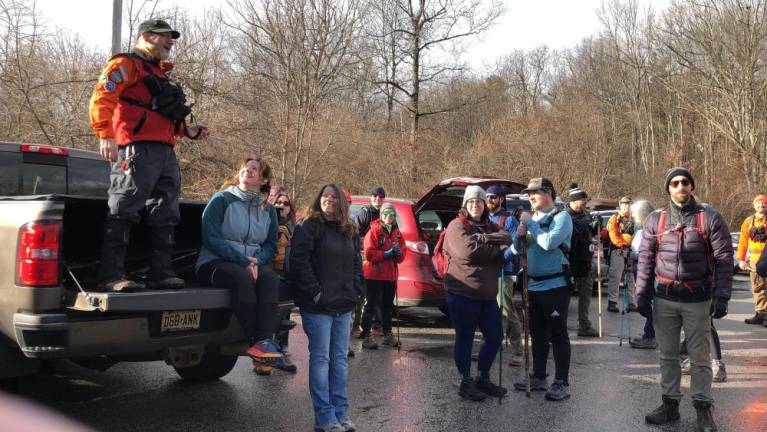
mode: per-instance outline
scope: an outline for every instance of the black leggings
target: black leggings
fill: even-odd
[[[553,354],[555,365],[555,378],[567,382],[568,378],[571,353],[571,347],[567,327],[567,318],[570,299],[570,291],[565,287],[544,291],[529,291],[530,325],[530,330],[532,342],[533,364],[533,376],[542,379],[546,377],[546,366],[549,350],[549,343],[553,348]]]
[[[370,332],[373,318],[379,308],[381,312],[381,324],[386,335],[392,332],[392,316],[394,308],[393,302],[395,297],[396,285],[396,281],[371,280],[366,278],[365,282],[367,287],[367,301],[364,308],[362,319],[362,334],[367,336]]]
[[[231,293],[231,307],[243,330],[247,339],[251,343],[271,338],[276,329],[277,323],[275,322],[278,299],[279,279],[271,265],[259,266],[258,278],[255,284],[247,267],[224,260],[216,260],[204,264],[197,270],[197,279],[203,286],[212,287],[228,288]]]

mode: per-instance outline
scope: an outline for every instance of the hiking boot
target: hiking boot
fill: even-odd
[[[694,400],[693,404],[696,410],[697,415],[696,428],[696,432],[716,432],[717,428],[711,412],[712,406],[710,402],[698,401]]]
[[[372,335],[368,334],[364,339],[362,343],[362,347],[365,349],[370,349],[370,350],[378,348],[378,344],[375,340]]]
[[[757,312],[753,317],[745,319],[744,322],[747,324],[760,325],[764,325],[766,321],[766,316],[765,318],[766,313],[762,312]]]
[[[127,279],[121,279],[106,283],[100,286],[101,290],[105,291],[109,291],[117,293],[128,293],[133,292],[140,291],[145,289],[145,285],[141,283],[132,281]]]
[[[727,373],[725,368],[725,364],[720,360],[712,359],[713,382],[719,383],[727,381]]]
[[[467,377],[462,379],[459,388],[459,395],[463,398],[472,401],[480,401],[484,400],[487,396],[483,393],[478,390],[473,379],[471,377]]]
[[[253,344],[246,352],[253,360],[267,366],[275,366],[279,367],[283,361],[283,356],[279,349],[271,339],[264,339]]]
[[[632,348],[641,349],[656,349],[658,345],[656,340],[653,338],[647,338],[644,337],[640,338],[633,338],[628,342]]]
[[[566,399],[570,397],[569,386],[570,385],[561,379],[555,379],[552,383],[551,387],[545,394],[545,399],[555,401],[560,401]]]
[[[649,414],[645,416],[646,423],[658,425],[665,424],[673,421],[677,421],[680,419],[679,410],[679,402],[680,401],[663,396],[663,403]]]
[[[512,367],[521,367],[524,363],[524,359],[523,355],[519,354],[515,354],[513,355],[512,355],[508,364]]]
[[[599,335],[597,330],[590,326],[589,327],[583,328],[579,328],[577,334],[578,336],[583,337],[598,337],[598,334]]]
[[[314,432],[344,432],[347,430],[337,421],[324,425],[314,425]]]
[[[617,306],[617,303],[612,301],[608,301],[607,311],[610,312],[616,313],[620,311],[619,310]]]
[[[288,372],[293,373],[297,372],[297,366],[292,362],[288,353],[284,352],[283,353],[283,359],[282,364],[278,367],[282,370]]]
[[[684,375],[690,375],[691,373],[691,361],[689,357],[688,357],[681,361],[681,373]]]
[[[384,336],[382,343],[384,345],[394,347],[399,347],[400,343],[398,339],[391,333],[389,333]]]
[[[548,390],[548,386],[546,378],[538,378],[531,375],[530,378],[530,391],[544,391]],[[520,377],[520,379],[513,385],[516,390],[522,391],[526,391],[526,381],[524,377]]]
[[[476,389],[490,396],[497,397],[504,397],[509,391],[504,387],[499,386],[492,383],[489,377],[482,376],[476,378],[475,383]]]
[[[339,420],[339,422],[344,429],[345,432],[353,432],[356,430],[356,426],[348,416],[341,420]]]
[[[146,287],[151,290],[177,290],[185,288],[185,281],[178,277],[172,276],[157,282],[149,281]]]
[[[637,312],[638,310],[636,305],[634,304],[629,304],[628,308],[628,312]]]

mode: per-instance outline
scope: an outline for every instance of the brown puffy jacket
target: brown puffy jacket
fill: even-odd
[[[683,302],[699,302],[709,300],[712,296],[729,299],[731,294],[733,266],[733,253],[729,230],[721,215],[710,206],[697,204],[693,198],[683,209],[670,202],[664,228],[657,226],[662,209],[651,213],[645,222],[638,254],[636,292],[638,297],[655,295],[668,300]],[[696,230],[696,213],[705,212],[707,228]],[[662,233],[660,243],[658,239],[658,233]]]

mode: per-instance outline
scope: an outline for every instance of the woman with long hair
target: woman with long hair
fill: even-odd
[[[295,229],[289,257],[290,272],[293,278],[295,303],[299,306],[304,330],[309,341],[309,388],[315,415],[315,431],[352,431],[355,427],[348,415],[347,374],[347,358],[349,343],[351,314],[362,288],[360,243],[356,229],[348,217],[349,207],[339,187],[332,183],[322,187],[305,213],[305,218]]]
[[[272,175],[271,168],[262,159],[251,159],[244,160],[235,174],[224,182],[221,189],[212,196],[202,214],[202,246],[196,265],[197,280],[205,286],[228,287],[231,291],[231,307],[243,330],[249,344],[247,353],[256,363],[274,366],[282,365],[283,356],[272,339],[276,326],[276,313],[278,300],[279,278],[272,265],[277,250],[278,218],[274,207],[266,201]]]

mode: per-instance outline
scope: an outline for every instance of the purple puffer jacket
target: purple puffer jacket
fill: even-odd
[[[681,302],[699,302],[711,299],[712,293],[714,297],[729,299],[731,294],[733,266],[733,253],[729,230],[721,215],[708,205],[699,205],[692,199],[683,209],[670,202],[665,228],[657,226],[661,210],[657,210],[649,215],[645,223],[638,255],[638,268],[636,284],[636,293],[638,297],[651,298],[655,296],[669,300]],[[695,217],[696,213],[705,211],[707,221],[706,240],[695,229]],[[658,242],[658,232],[665,232],[660,242]]]

